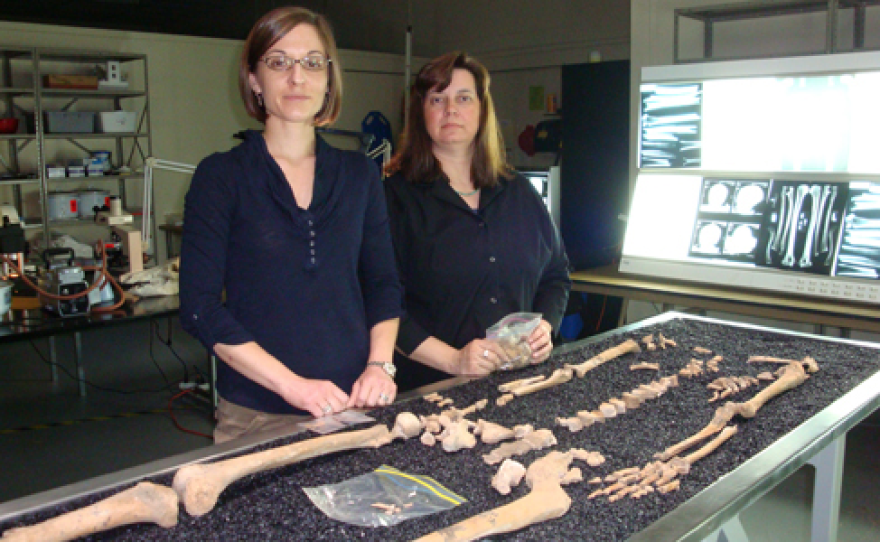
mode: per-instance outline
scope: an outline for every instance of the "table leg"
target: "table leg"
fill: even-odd
[[[837,538],[845,446],[845,434],[836,439],[813,457],[809,463],[815,467],[815,475],[811,531],[811,542],[835,542]]]
[[[739,518],[739,513],[725,523],[718,529],[704,539],[704,542],[749,542],[749,538]]]
[[[49,357],[51,373],[52,380],[53,384],[58,384],[57,356],[55,338],[54,336],[49,336]]]
[[[85,376],[82,355],[82,349],[81,332],[75,332],[74,335],[75,359],[77,373],[77,377],[79,385],[79,393],[81,397],[86,397]]]

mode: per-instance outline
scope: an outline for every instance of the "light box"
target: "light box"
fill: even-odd
[[[642,71],[639,164],[620,266],[622,272],[868,302],[880,302],[880,155],[873,132],[880,123],[880,53],[872,52],[761,60],[720,62],[648,68]]]

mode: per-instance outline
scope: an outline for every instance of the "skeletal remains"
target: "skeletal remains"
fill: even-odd
[[[446,448],[474,446],[478,435],[486,443],[504,442],[482,458],[489,465],[503,463],[493,479],[493,486],[505,494],[524,476],[531,490],[525,497],[426,536],[419,540],[467,540],[512,531],[566,514],[572,501],[561,486],[583,480],[581,469],[568,467],[575,458],[594,467],[606,460],[597,452],[574,450],[564,453],[554,451],[537,460],[527,469],[509,458],[555,445],[557,441],[549,429],[534,430],[529,424],[509,429],[485,420],[470,422],[465,416],[487,406],[484,400],[462,410],[453,408],[439,415],[418,417],[408,412],[399,413],[392,429],[379,425],[363,430],[325,436],[209,464],[196,464],[183,467],[175,475],[172,489],[145,482],[95,504],[33,526],[12,529],[3,534],[2,541],[64,541],[131,523],[150,522],[169,528],[177,524],[178,502],[182,502],[189,515],[200,516],[211,510],[226,487],[245,476],[344,450],[383,446],[395,439],[407,439],[439,433]],[[777,372],[778,379],[745,403],[729,402],[717,409],[710,423],[695,434],[655,455],[656,460],[642,468],[634,467],[617,471],[603,479],[595,478],[589,482],[611,484],[592,493],[589,498],[605,495],[612,501],[625,497],[638,498],[652,491],[664,493],[678,489],[680,476],[688,472],[692,464],[709,454],[737,432],[737,427],[726,425],[735,415],[750,419],[770,399],[803,383],[811,373],[820,369],[810,356],[800,361],[755,356],[748,363],[775,363],[785,365]],[[602,404],[593,412],[582,411],[574,418],[556,420],[573,431],[618,415],[678,384],[676,376],[670,376],[640,387]],[[574,372],[580,377],[602,363],[626,353],[640,351],[638,344],[631,339],[579,365],[567,366],[561,374],[570,378]],[[555,379],[532,378],[506,384],[504,390],[515,393]],[[718,379],[709,386],[722,394],[743,389],[745,381]],[[695,452],[682,458],[679,454],[719,432],[718,436]],[[389,514],[400,512],[399,508],[393,510],[376,503]],[[439,403],[444,399],[438,395],[429,399]],[[757,384],[757,379],[748,376],[748,384]],[[773,378],[767,373],[761,373],[762,379]],[[664,340],[663,345],[674,345],[674,341]]]
[[[61,542],[75,539],[92,534],[135,523],[155,523],[165,528],[174,527],[178,522],[179,504],[177,494],[170,488],[146,482],[141,482],[135,486],[94,504],[56,517],[35,525],[11,529],[5,532],[0,539],[6,542]]]

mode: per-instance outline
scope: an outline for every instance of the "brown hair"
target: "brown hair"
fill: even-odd
[[[387,176],[399,171],[411,182],[429,182],[441,173],[440,163],[432,153],[432,141],[427,131],[425,120],[424,104],[429,92],[433,90],[443,91],[449,86],[455,69],[465,69],[473,75],[476,85],[476,92],[481,105],[480,124],[474,142],[475,146],[471,169],[472,180],[475,188],[494,186],[499,176],[510,177],[510,167],[506,161],[503,138],[499,128],[490,91],[490,76],[485,67],[478,61],[466,53],[457,51],[442,55],[422,67],[410,89],[409,117],[397,152],[386,168]]]
[[[259,104],[250,84],[249,75],[257,71],[257,64],[265,53],[276,43],[295,27],[301,24],[307,24],[315,28],[326,51],[327,56],[331,61],[328,68],[328,93],[323,106],[315,116],[314,123],[316,127],[330,124],[338,118],[341,109],[342,95],[341,69],[336,45],[331,26],[326,18],[307,9],[298,7],[280,7],[269,12],[259,19],[251,30],[245,43],[239,65],[239,89],[247,114],[265,124],[266,110]]]

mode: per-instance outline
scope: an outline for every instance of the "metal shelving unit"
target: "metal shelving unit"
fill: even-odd
[[[782,1],[755,1],[743,3],[717,5],[710,7],[675,9],[674,27],[674,63],[707,61],[714,59],[714,28],[716,24],[770,17],[799,15],[826,12],[826,36],[824,54],[841,52],[838,42],[837,28],[838,16],[841,10],[853,10],[853,44],[847,51],[856,51],[864,49],[866,9],[870,6],[880,6],[880,0],[786,0]],[[679,44],[681,19],[689,19],[703,24],[703,57],[698,59],[681,60]]]
[[[11,186],[13,202],[19,212],[25,229],[42,229],[45,240],[49,238],[50,228],[92,223],[87,220],[51,220],[48,215],[48,193],[63,183],[83,182],[114,183],[125,208],[129,208],[126,193],[127,180],[143,180],[143,175],[135,172],[152,152],[150,127],[147,56],[143,54],[39,48],[26,48],[0,45],[0,101],[5,107],[4,116],[24,117],[33,114],[33,123],[22,122],[17,134],[0,134],[0,157],[5,156],[13,177],[0,179],[0,187]],[[84,101],[105,111],[129,110],[137,113],[136,130],[132,132],[89,133],[47,133],[43,114],[48,111],[64,111]],[[112,153],[112,167],[116,170],[127,166],[128,172],[105,176],[48,178],[45,167],[55,161],[62,145],[71,145],[87,156],[94,150],[86,145],[105,140]],[[116,61],[128,69],[131,88],[86,89],[46,88],[42,77],[50,74],[77,73],[109,61]],[[39,216],[25,216],[22,189],[35,184],[39,186]],[[20,155],[31,145],[36,145],[35,163],[27,168],[21,164]]]

